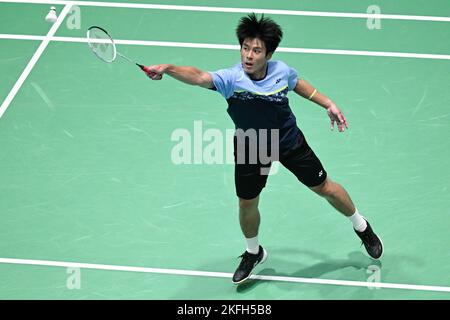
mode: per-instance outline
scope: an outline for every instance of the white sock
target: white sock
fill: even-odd
[[[367,226],[367,223],[361,215],[359,213],[357,208],[355,212],[352,216],[348,217],[351,221],[353,225],[353,228],[358,231],[361,232],[365,230]]]
[[[246,248],[247,252],[248,252],[252,254],[257,254],[259,251],[259,247],[258,236],[251,238],[246,238],[247,250]]]

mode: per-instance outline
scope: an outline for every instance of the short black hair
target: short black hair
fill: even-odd
[[[250,39],[258,38],[264,42],[267,50],[266,55],[270,53],[275,51],[281,41],[283,34],[281,27],[277,23],[271,19],[266,17],[265,18],[263,13],[259,21],[255,13],[252,13],[240,19],[239,24],[236,30],[236,34],[238,38],[241,48],[243,43],[246,38],[252,38]]]

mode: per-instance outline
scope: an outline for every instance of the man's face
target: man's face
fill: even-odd
[[[264,42],[257,38],[251,39],[247,38],[242,42],[241,53],[241,61],[245,72],[250,75],[257,76],[264,76],[265,72],[266,65],[268,61],[272,56],[272,52],[266,56],[266,48]]]

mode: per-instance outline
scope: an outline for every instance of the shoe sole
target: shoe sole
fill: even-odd
[[[233,281],[234,284],[238,285],[244,282],[250,278],[255,268],[259,265],[264,263],[267,259],[268,255],[267,251],[263,248],[263,257],[261,261],[254,266],[254,267],[247,277],[237,282],[235,282]]]

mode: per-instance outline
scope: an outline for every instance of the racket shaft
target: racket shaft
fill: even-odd
[[[134,61],[130,59],[124,55],[117,51],[116,54],[117,52],[117,56],[118,55],[130,62],[137,65],[141,70],[144,70],[145,66],[137,63],[137,62]]]
[[[117,55],[118,55],[128,61],[134,64],[135,64],[137,63],[124,55],[117,51]]]

